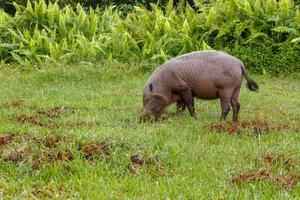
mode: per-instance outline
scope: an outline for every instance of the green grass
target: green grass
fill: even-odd
[[[187,112],[180,116],[176,116],[160,122],[152,123],[138,123],[138,116],[141,105],[141,90],[150,73],[139,72],[148,68],[147,64],[122,64],[106,63],[96,67],[87,65],[56,67],[38,71],[22,72],[10,69],[1,69],[0,74],[0,136],[10,132],[14,134],[11,142],[0,147],[0,198],[9,199],[15,198],[26,199],[146,199],[300,199],[300,182],[296,177],[290,190],[282,181],[274,181],[279,175],[286,176],[300,173],[300,136],[298,131],[300,118],[300,79],[286,78],[272,78],[265,76],[254,76],[261,89],[259,93],[254,93],[247,90],[244,82],[240,97],[241,108],[240,121],[267,121],[269,127],[287,125],[278,131],[273,129],[259,129],[259,135],[253,133],[254,125],[240,130],[239,134],[231,134],[225,131],[220,132],[204,128],[205,125],[219,124],[220,107],[218,101],[209,101],[197,100],[196,107],[197,119],[191,118]],[[111,146],[109,154],[105,156],[96,154],[88,160],[78,148],[90,142],[100,142],[106,139]],[[240,184],[231,183],[232,177],[251,171],[258,171],[262,169],[270,170],[271,177],[261,180],[244,181]],[[22,155],[21,161],[15,162],[5,159],[10,152],[19,152],[26,147],[31,147],[28,155]],[[139,154],[147,162],[143,165],[137,165],[138,171],[132,172],[128,169],[131,165],[130,156]],[[58,160],[54,157],[58,151],[70,150],[74,156],[74,161]],[[62,138],[54,148],[47,148],[44,143],[46,136],[61,136]],[[47,112],[54,107],[66,108],[56,117],[38,111],[42,109]],[[42,124],[24,123],[16,119],[23,115],[30,116]],[[262,156],[267,153],[277,158],[271,163],[266,162]],[[34,169],[33,164],[40,158],[39,169]],[[113,64],[116,71],[110,70]]]

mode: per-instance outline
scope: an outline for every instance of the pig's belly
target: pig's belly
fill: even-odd
[[[218,89],[215,85],[215,84],[209,81],[202,81],[195,84],[194,83],[194,87],[191,87],[193,92],[193,95],[201,99],[205,99],[209,100],[210,99],[214,99],[219,98]]]

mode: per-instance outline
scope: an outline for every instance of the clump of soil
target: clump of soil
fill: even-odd
[[[0,147],[8,144],[11,143],[14,135],[15,134],[9,133],[5,134],[0,136]]]
[[[83,121],[78,121],[76,122],[66,122],[65,124],[67,127],[76,128],[74,127],[83,128],[91,126],[91,124]]]
[[[263,164],[267,164],[267,166],[265,166],[260,170],[259,171],[253,170],[246,172],[239,174],[241,175],[234,176],[231,178],[231,182],[238,185],[242,183],[246,183],[254,181],[266,180],[266,179],[271,181],[275,184],[284,188],[287,190],[291,190],[300,180],[300,174],[292,171],[291,168],[296,165],[295,164],[296,161],[294,160],[290,157],[285,156],[284,154],[273,152],[266,152],[261,155],[262,163]],[[280,169],[280,173],[278,175],[278,170],[276,170],[276,164],[277,164],[280,163],[284,165],[284,169]]]
[[[295,188],[296,184],[300,181],[300,175],[298,174],[299,175],[293,174],[279,174],[281,175],[277,175],[274,179],[274,182],[278,185],[285,188],[287,190],[291,190],[294,186]]]
[[[283,154],[272,152],[266,152],[261,155],[262,161],[272,167],[276,165],[278,163],[282,163],[285,168],[286,169],[290,169],[296,165],[296,161],[291,158],[293,157],[287,156]]]
[[[48,110],[44,109],[41,109],[37,111],[38,114],[48,116],[46,117],[53,118],[57,118],[61,116],[63,114],[68,112],[69,113],[74,113],[76,112],[72,109],[68,107],[55,107],[53,108]]]
[[[251,171],[243,173],[237,176],[235,176],[231,178],[231,182],[235,184],[240,184],[246,182],[262,180],[266,179],[270,177],[270,171],[265,169],[262,169],[258,171]]]
[[[41,120],[36,117],[32,116],[24,115],[25,114],[18,116],[17,116],[16,120],[21,123],[26,123],[34,125],[43,126],[44,124],[45,123],[41,122]]]
[[[230,134],[238,134],[242,132],[244,130],[252,130],[253,134],[256,135],[267,134],[271,132],[272,131],[300,131],[300,127],[293,127],[288,124],[284,123],[281,124],[277,123],[272,124],[265,120],[254,119],[256,120],[248,121],[243,121],[236,123],[227,124],[223,123],[208,125],[206,125],[202,126],[206,129],[215,131],[219,133],[226,132]]]
[[[12,119],[20,123],[26,123],[34,125],[47,127],[50,128],[57,128],[58,125],[54,123],[53,122],[52,118],[57,118],[64,114],[68,113],[72,113],[76,112],[72,109],[68,107],[55,107],[53,108],[48,110],[44,109],[37,110],[36,113],[37,114],[29,115],[23,114],[18,116]],[[45,120],[43,120],[42,116],[46,116],[49,118]]]
[[[57,154],[57,159],[61,160],[65,160],[70,161],[74,160],[74,157],[70,150],[67,150],[63,151],[59,151]]]
[[[23,106],[25,102],[24,100],[12,100],[10,101],[9,101],[3,104],[3,107],[8,108],[18,108]]]
[[[152,157],[146,156],[147,155],[142,156],[138,154],[137,154],[130,156],[131,163],[129,166],[129,170],[132,174],[137,175],[139,175],[143,166],[147,166],[147,167],[151,166],[153,167],[157,167],[158,172],[161,176],[163,174],[160,166],[159,165],[159,157],[157,156]]]
[[[46,147],[51,148],[56,147],[58,143],[59,143],[62,138],[59,136],[49,136],[45,138],[44,143]]]
[[[15,162],[16,163],[21,161],[22,160],[22,156],[21,153],[17,152],[12,152],[8,153],[8,154],[4,156],[4,160],[9,161]]]
[[[266,163],[270,165],[273,165],[277,163],[279,159],[282,155],[277,153],[271,152],[265,152],[267,153],[263,153],[261,157],[262,157],[262,160]]]
[[[130,161],[131,159],[132,164],[143,165],[145,162],[143,158],[141,158],[141,155],[140,157],[137,153],[136,155],[131,156]]]
[[[33,160],[31,164],[32,164],[32,168],[36,170],[40,169],[40,167],[45,165],[49,165],[55,161],[57,160],[57,156],[55,154],[47,152],[45,154],[44,152],[33,156]]]
[[[27,147],[23,147],[20,151],[21,154],[25,156],[29,156],[31,154],[32,150],[30,146],[25,146]]]
[[[136,154],[137,155],[134,155],[130,157],[131,163],[129,167],[129,171],[133,174],[136,175],[140,174],[141,169],[145,162],[144,157],[143,159],[140,155]]]
[[[89,158],[93,156],[94,155],[100,155],[104,158],[108,158],[106,157],[109,156],[111,147],[107,140],[104,140],[104,141],[97,143],[99,142],[92,142],[85,145],[81,148],[80,149],[80,150],[84,155],[87,158]]]

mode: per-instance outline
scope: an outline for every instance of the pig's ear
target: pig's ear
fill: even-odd
[[[152,93],[151,96],[151,97],[160,101],[161,103],[166,104],[167,104],[167,100],[168,101],[166,96],[165,96],[161,94],[156,93]]]
[[[153,92],[153,87],[152,82],[149,86],[149,88],[151,92],[152,94]]]

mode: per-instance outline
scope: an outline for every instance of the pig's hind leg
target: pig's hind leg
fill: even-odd
[[[240,105],[238,99],[239,97],[240,87],[239,87],[235,89],[230,100],[230,103],[233,109],[233,119],[232,117],[233,122],[237,122],[238,120],[238,114],[240,110]]]
[[[233,93],[233,91],[234,90],[230,89],[223,88],[220,92],[219,90],[219,94],[221,106],[222,111],[220,119],[225,121],[227,116],[230,111],[230,103],[231,97]]]

